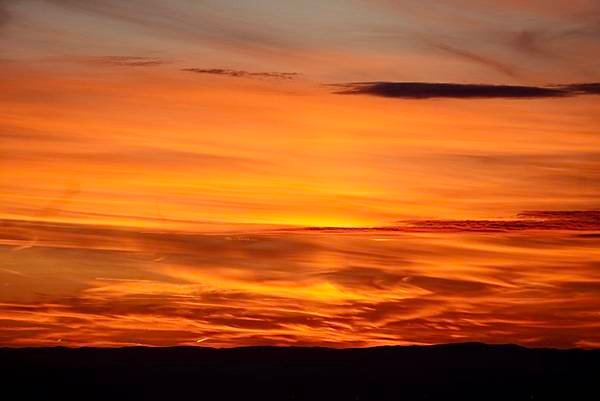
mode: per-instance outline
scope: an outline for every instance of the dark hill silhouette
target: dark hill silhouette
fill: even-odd
[[[161,400],[169,401],[188,400],[325,400],[501,400],[505,401],[534,400],[600,400],[600,350],[584,350],[530,349],[512,345],[488,345],[477,343],[464,343],[432,346],[382,347],[355,349],[339,349],[292,347],[249,347],[229,349],[217,349],[197,347],[150,348],[142,347],[112,348],[42,348],[0,349],[0,380],[3,394],[14,400],[100,400],[104,401]]]

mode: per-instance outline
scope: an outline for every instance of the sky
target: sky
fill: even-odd
[[[0,346],[54,346],[196,345],[222,347],[253,345],[308,345],[350,347],[477,341],[535,346],[598,348],[600,343],[600,58],[600,5],[597,0],[333,0],[329,1],[137,0],[0,0]]]

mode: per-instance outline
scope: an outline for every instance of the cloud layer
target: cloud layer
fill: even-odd
[[[199,338],[205,346],[229,346],[266,344],[352,346],[469,341],[514,342],[532,346],[585,347],[600,342],[597,319],[592,312],[599,307],[600,276],[594,253],[600,238],[580,235],[581,228],[564,224],[533,231],[484,221],[481,228],[471,221],[420,223],[416,232],[350,230],[335,232],[290,231],[218,234],[187,231],[172,231],[28,221],[2,220],[0,277],[5,285],[0,303],[1,343],[7,345],[149,345],[195,344]],[[522,214],[528,219],[589,222],[598,218],[597,212],[573,211],[535,211]]]
[[[198,344],[221,346],[260,344],[353,346],[460,341],[518,342],[526,345],[587,346],[600,343],[597,310],[600,177],[600,104],[596,96],[600,91],[599,36],[600,3],[587,0],[425,0],[379,1],[97,0],[0,0],[1,59],[0,106],[0,345],[159,345]]]
[[[527,211],[518,214],[517,219],[492,220],[483,219],[477,220],[423,220],[401,221],[399,225],[395,225],[371,227],[306,227],[305,230],[312,231],[347,232],[429,232],[433,233],[440,232],[501,232],[538,230],[549,231],[557,230],[576,231],[600,231],[600,211]]]
[[[414,99],[446,98],[469,99],[490,98],[488,99],[501,98],[527,99],[536,98],[552,98],[582,95],[594,95],[600,93],[600,83],[588,83],[542,87],[536,86],[501,85],[443,83],[409,82],[381,82],[363,82],[329,85],[335,89],[334,93],[346,95],[369,95],[389,98]]]

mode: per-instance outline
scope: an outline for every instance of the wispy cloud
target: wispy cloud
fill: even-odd
[[[186,68],[181,71],[203,74],[223,76],[239,78],[266,79],[283,79],[288,80],[296,78],[300,75],[294,72],[253,72],[241,70],[215,68],[211,69],[193,68]]]
[[[95,57],[79,58],[75,60],[82,63],[104,66],[127,67],[150,67],[162,65],[168,63],[168,61],[156,58],[135,56],[101,56]]]
[[[589,94],[596,95],[600,94],[600,83],[581,83],[577,84],[572,84],[564,86],[563,89],[575,95],[584,94]]]
[[[514,67],[508,64],[472,51],[467,50],[441,43],[428,42],[433,48],[449,54],[450,55],[491,68],[501,73],[511,77],[515,77],[519,75]]]
[[[240,51],[247,53],[273,53],[286,52],[290,45],[288,41],[281,35],[276,35],[265,25],[251,19],[235,19],[224,9],[200,3],[195,3],[175,1],[167,3],[155,0],[132,0],[125,2],[114,0],[91,0],[83,2],[76,0],[45,0],[46,2],[79,14],[88,14],[115,22],[124,23],[158,36],[174,38],[191,42],[196,44],[200,43],[213,48],[226,49]]]
[[[545,34],[545,32],[537,30],[528,29],[519,31],[513,34],[509,43],[516,50],[524,54],[539,56],[550,56],[551,54],[545,46],[549,35]]]
[[[564,231],[600,231],[600,211],[593,210],[587,211],[526,211],[518,214],[516,219],[496,220],[485,219],[477,220],[413,220],[399,221],[397,225],[366,227],[305,227],[306,231],[347,232],[421,232],[509,232],[514,231],[537,230],[551,231],[555,230]]]
[[[564,85],[546,86],[500,85],[477,84],[445,83],[413,82],[396,82],[376,81],[374,82],[360,82],[328,85],[337,90],[333,93],[347,95],[368,95],[391,98],[417,99],[444,98],[476,99],[481,98],[510,98],[519,99],[542,98],[556,98],[581,95],[600,94],[600,83],[584,83]]]
[[[573,221],[594,222],[600,223],[600,210],[587,210],[583,211],[579,210],[553,210],[549,211],[539,210],[534,211],[524,211],[518,214],[518,217],[523,218],[530,218],[560,221],[569,220]]]

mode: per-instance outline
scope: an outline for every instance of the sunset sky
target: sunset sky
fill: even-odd
[[[52,346],[196,345],[222,347],[249,345],[315,345],[339,347],[478,341],[554,347],[600,347],[600,57],[600,2],[596,0],[247,0],[0,0],[0,346]]]

